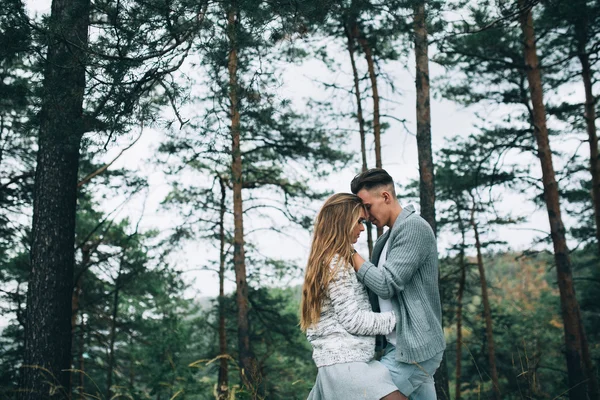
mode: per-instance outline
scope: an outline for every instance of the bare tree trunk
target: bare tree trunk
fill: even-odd
[[[419,1],[414,10],[415,16],[414,22],[415,44],[416,74],[416,102],[417,136],[418,155],[420,182],[420,198],[421,214],[436,233],[435,206],[435,194],[434,171],[432,158],[431,139],[430,83],[429,82],[428,35],[426,23],[425,5],[424,1]]]
[[[78,329],[77,319],[79,311],[79,306],[82,290],[82,278],[80,277],[77,282],[74,290],[72,296],[72,309],[71,326],[71,330],[72,342],[76,342],[80,345],[76,354],[74,354],[78,359],[82,356],[79,353],[79,349],[81,346],[81,342],[83,339],[82,324],[79,325],[79,338],[77,338]],[[71,389],[75,389],[74,381],[76,372],[70,373]],[[82,371],[78,371],[76,375],[82,375]],[[86,260],[86,255],[84,251],[83,259]],[[74,358],[71,365],[75,365],[75,360]],[[81,386],[78,390],[81,395]],[[89,254],[88,256],[88,263],[89,261]],[[76,339],[80,340],[78,343]]]
[[[353,73],[354,85],[354,91],[357,104],[357,119],[359,126],[360,141],[361,145],[362,167],[362,171],[367,170],[366,141],[366,138],[362,105],[361,92],[359,82],[359,77],[354,56],[355,51],[354,42],[354,38],[349,30],[346,26],[347,46]]]
[[[219,347],[221,359],[220,360],[217,391],[218,395],[218,400],[227,400],[229,395],[228,384],[228,361],[225,357],[227,354],[227,348],[225,324],[225,302],[224,286],[225,264],[225,239],[224,221],[226,209],[226,186],[223,179],[219,178],[221,193],[219,221],[220,254],[219,275]]]
[[[367,63],[369,76],[371,83],[373,103],[373,127],[375,151],[375,168],[382,168],[381,143],[380,109],[379,102],[380,98],[378,92],[377,79],[372,51],[367,39],[362,34],[357,23],[355,21],[352,28],[353,35],[362,47]],[[383,228],[377,228],[377,237],[381,236],[383,233]]]
[[[81,279],[79,279],[73,292],[72,297],[72,304],[71,327],[71,331],[72,343],[77,343],[77,319],[79,306],[81,287]],[[74,381],[75,377],[75,373],[70,373],[70,384],[71,390],[75,389]],[[75,360],[73,359],[71,364],[75,366]],[[74,354],[73,356],[78,356],[78,354]]]
[[[5,147],[5,146],[8,142],[8,138],[11,131],[7,131],[7,135],[3,136],[4,129],[5,125],[4,118],[4,114],[0,115],[0,167],[2,166],[3,158]]]
[[[589,350],[589,344],[587,340],[587,336],[585,332],[584,326],[583,319],[580,311],[579,318],[581,322],[580,328],[580,332],[582,348],[582,355],[585,371],[587,377],[588,383],[589,399],[600,399],[600,389],[598,385],[598,381],[596,373],[596,369],[592,361],[591,354]]]
[[[437,235],[435,211],[435,189],[434,170],[432,158],[431,139],[431,120],[428,45],[428,35],[426,19],[425,1],[418,1],[414,7],[414,21],[413,25],[414,31],[416,70],[416,103],[417,137],[419,172],[420,179],[419,184],[421,215],[430,225]],[[445,353],[442,361],[434,376],[437,397],[441,399],[450,399],[449,383],[446,358]]]
[[[83,334],[84,324],[82,315],[81,323],[78,326],[77,321],[79,313],[82,291],[83,274],[80,274],[77,279],[76,285],[73,291],[72,298],[72,317],[71,321],[72,333],[72,340],[75,341],[77,334],[77,327],[79,326],[79,335],[78,342],[79,346],[75,355],[80,366],[77,374],[79,378],[79,384],[78,391],[80,398],[84,398],[83,379],[83,369],[81,368],[83,365],[83,341],[84,339]],[[81,270],[85,269],[90,262],[91,247],[86,243],[81,246],[82,255]],[[71,387],[74,388],[73,384],[75,377],[75,373],[71,373]],[[74,359],[72,365],[76,364]]]
[[[362,173],[368,169],[366,151],[366,137],[362,107],[362,101],[359,81],[359,77],[354,56],[355,50],[354,43],[354,39],[349,27],[345,25],[347,40],[347,46],[350,58],[353,73],[354,83],[354,90],[357,103],[357,118],[359,125],[360,140],[361,144],[362,168]],[[369,251],[369,259],[372,257],[373,243],[372,224],[368,221],[366,230],[367,232],[368,247]]]
[[[589,61],[589,57],[587,53],[580,53],[579,57],[582,65],[582,76],[584,84],[586,97],[585,113],[590,149],[590,171],[592,178],[592,199],[595,216],[597,245],[600,253],[600,160],[598,152],[598,140],[595,122],[596,117],[595,110],[595,99],[593,95],[592,88],[591,69]],[[582,343],[582,355],[588,379],[588,388],[590,392],[590,398],[595,399],[600,398],[600,390],[594,366],[592,362],[586,335],[584,329],[580,332]],[[583,327],[583,320],[580,313],[581,326]]]
[[[592,72],[588,53],[586,47],[588,40],[589,26],[586,0],[579,0],[577,5],[582,11],[577,22],[574,25],[577,44],[578,55],[582,68],[582,80],[584,85],[585,95],[585,112],[584,117],[586,124],[590,149],[590,172],[592,180],[592,202],[594,210],[596,230],[596,238],[598,249],[598,254],[600,254],[600,160],[598,152],[598,139],[596,126],[595,122],[596,118],[595,106],[596,102],[593,93],[593,83]],[[580,313],[581,329],[580,333],[582,345],[582,356],[588,380],[588,386],[589,394],[591,399],[596,399],[600,398],[600,390],[595,368],[592,361],[586,334],[584,329],[583,320]]]
[[[581,384],[587,379],[582,363],[583,347],[582,337],[585,333],[580,316],[580,312],[573,283],[570,257],[565,235],[565,230],[561,215],[558,185],[556,181],[546,123],[546,115],[543,97],[540,69],[536,52],[535,37],[531,7],[527,5],[525,0],[517,0],[520,8],[520,22],[524,39],[524,56],[532,104],[534,133],[538,149],[538,155],[541,165],[544,190],[544,197],[547,208],[555,259],[565,336],[565,349],[570,390],[568,395],[572,399],[585,399],[587,395],[586,385]]]
[[[35,177],[31,255],[31,271],[28,283],[24,358],[19,395],[19,399],[60,398],[70,398],[70,369],[72,358],[71,350],[72,342],[71,331],[77,175],[78,171],[80,142],[83,134],[82,111],[85,83],[85,64],[89,19],[89,0],[53,0],[49,25],[48,49],[44,67],[44,77],[36,173]],[[50,393],[50,385],[57,389]]]
[[[116,329],[118,312],[119,298],[121,276],[123,259],[121,258],[118,275],[115,281],[115,288],[113,298],[113,308],[111,318],[111,323],[109,341],[108,367],[107,376],[106,399],[112,399],[112,382],[115,360],[114,349],[116,338]]]
[[[585,91],[585,113],[584,117],[586,124],[590,149],[590,171],[592,179],[592,199],[594,210],[596,230],[596,239],[598,248],[600,253],[600,160],[598,152],[598,137],[595,122],[596,118],[595,105],[596,101],[592,89],[593,85],[592,78],[592,72],[590,64],[589,55],[586,51],[586,36],[585,32],[578,33],[578,55],[582,68],[581,74]],[[577,24],[575,30],[585,29],[584,24]]]
[[[80,400],[86,400],[85,389],[85,361],[84,357],[85,341],[84,343],[85,337],[85,322],[83,318],[82,318],[80,326],[80,336],[78,352],[79,358],[79,363],[78,367],[79,371],[79,396]]]
[[[501,399],[496,363],[495,348],[490,304],[489,303],[487,283],[485,275],[485,271],[481,249],[481,244],[477,224],[475,220],[475,214],[476,204],[474,196],[471,194],[472,201],[471,216],[470,223],[473,229],[477,254],[477,263],[479,272],[482,295],[482,300],[484,308],[484,313],[489,362],[494,394],[493,398],[497,400]]]
[[[590,149],[590,170],[592,178],[592,197],[595,215],[596,231],[596,238],[600,251],[600,161],[598,149],[598,139],[595,121],[596,117],[595,108],[595,98],[592,91],[592,86],[591,69],[588,54],[580,55],[582,67],[582,76],[584,83],[586,96],[585,113]]]
[[[459,285],[457,296],[457,306],[456,317],[457,321],[456,326],[457,332],[456,355],[456,366],[455,389],[455,400],[461,400],[461,384],[462,362],[462,320],[463,298],[466,280],[466,272],[465,247],[466,243],[465,236],[465,231],[460,214],[457,211],[461,235],[461,247],[459,255],[460,274]]]
[[[228,12],[228,35],[230,43],[230,50],[228,58],[230,111],[232,144],[232,178],[234,213],[234,265],[236,280],[236,301],[238,309],[238,338],[240,373],[241,380],[247,388],[255,394],[261,379],[258,365],[250,348],[249,327],[249,305],[244,246],[243,217],[242,190],[243,181],[242,172],[242,160],[240,144],[240,119],[238,85],[237,81],[238,53],[236,32],[237,18],[235,6],[234,4]]]
[[[82,290],[82,286],[83,274],[80,274],[75,285],[72,295],[72,305],[71,326],[72,334],[74,336],[77,325],[77,319],[79,311],[79,307]],[[90,262],[91,256],[91,249],[88,244],[84,244],[81,248],[82,254],[81,270],[84,270]]]
[[[78,364],[78,370],[77,374],[78,378],[78,384],[77,391],[80,399],[85,398],[84,391],[84,354],[84,325],[83,316],[82,316],[80,325],[77,325],[77,319],[78,317],[82,292],[82,287],[83,275],[79,275],[73,292],[72,311],[72,336],[75,341],[77,326],[79,326],[79,333],[77,353],[76,353]],[[91,251],[90,246],[85,244],[81,247],[82,255],[82,260],[81,265],[82,269],[89,264]],[[72,372],[71,376],[72,388],[73,386],[74,374]]]
[[[129,387],[132,388],[134,387],[135,379],[135,365],[134,358],[130,356],[129,361]],[[129,347],[133,347],[134,343],[133,338],[130,334],[129,339]]]

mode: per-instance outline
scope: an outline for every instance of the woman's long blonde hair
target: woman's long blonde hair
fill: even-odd
[[[338,267],[351,265],[352,237],[353,229],[361,216],[361,211],[364,207],[360,198],[354,194],[341,193],[334,195],[327,199],[318,214],[314,226],[314,230],[310,253],[306,269],[302,293],[300,327],[304,330],[317,323],[320,318],[321,309],[328,286]],[[335,272],[330,269],[330,263],[337,254],[339,258]]]

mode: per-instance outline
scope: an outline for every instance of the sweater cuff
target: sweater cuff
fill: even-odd
[[[366,276],[368,269],[369,269],[375,265],[368,261],[365,261],[359,269],[356,274],[358,279],[361,283],[364,283],[364,277]]]

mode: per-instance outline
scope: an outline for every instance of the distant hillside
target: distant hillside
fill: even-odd
[[[210,310],[212,307],[216,298],[215,296],[201,296],[195,299],[195,303],[204,311]],[[286,288],[271,288],[275,291],[280,291],[289,292],[292,294],[292,298],[299,303],[301,298],[301,294],[302,286],[300,285],[296,285]],[[228,294],[232,295],[233,293]]]

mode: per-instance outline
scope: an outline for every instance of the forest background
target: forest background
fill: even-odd
[[[440,283],[448,348],[435,382],[439,398],[545,398],[598,399],[599,336],[600,166],[596,129],[598,45],[600,6],[592,1],[385,1],[210,1],[164,0],[130,1],[54,0],[50,3],[2,0],[0,15],[0,254],[0,397],[5,398],[158,398],[306,398],[316,375],[309,346],[297,323],[300,286],[314,217],[324,199],[333,192],[348,191],[351,178],[365,168],[384,167],[395,177],[401,204],[414,203],[439,236]],[[358,248],[367,255],[380,232],[370,228]]]

